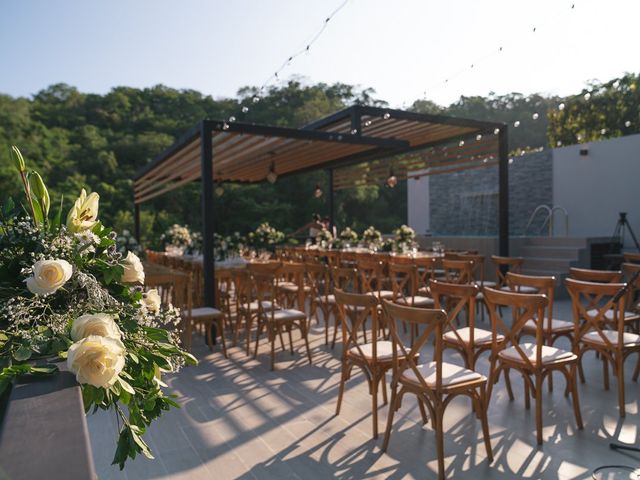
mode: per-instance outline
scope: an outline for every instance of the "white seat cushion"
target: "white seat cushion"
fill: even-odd
[[[327,302],[326,303],[331,305],[335,305],[336,303],[334,294],[330,294],[328,295],[321,295],[317,297],[316,298],[317,301],[323,303]]]
[[[634,312],[626,311],[624,313],[624,321],[630,321],[636,319],[640,319],[640,314]],[[605,312],[605,318],[608,320],[613,320],[614,316],[614,310],[609,310]],[[598,313],[598,309],[591,309],[587,311],[588,316],[595,317]]]
[[[575,328],[573,322],[566,321],[564,320],[552,319],[552,331],[555,332],[571,331]],[[536,330],[536,323],[533,319],[529,319],[523,326],[523,330],[532,331]],[[548,327],[548,319],[545,317],[543,327],[546,330]]]
[[[214,319],[220,318],[224,315],[220,310],[210,307],[200,307],[198,308],[193,308],[191,311],[191,315],[192,319],[197,320],[201,320],[209,318]]]
[[[298,292],[298,287],[296,284],[290,283],[286,282],[288,283],[282,283],[277,287],[282,291],[289,292],[293,293]],[[309,286],[304,286],[303,289],[305,292],[309,292],[311,290]]]
[[[503,291],[526,294],[534,294],[538,293],[538,289],[532,287],[526,286],[520,286],[515,289],[512,290],[509,286],[504,286],[500,289]]]
[[[578,358],[572,352],[549,346],[543,345],[541,355],[542,365],[564,361],[573,360]],[[499,352],[499,356],[502,358],[525,364],[525,360],[514,346],[513,346]],[[522,343],[518,345],[533,365],[536,366],[536,345],[532,343]]]
[[[597,331],[590,331],[581,338],[586,343],[601,345],[606,345],[604,340]],[[623,336],[623,343],[625,347],[631,347],[640,346],[640,335],[634,334],[626,331]],[[616,346],[618,341],[618,332],[609,330],[603,330],[602,332],[613,345]]]
[[[273,316],[270,314],[266,315],[268,320],[279,321],[289,321],[302,320],[306,319],[306,314],[301,311],[293,309],[282,309],[274,311]]]
[[[413,297],[399,298],[394,302],[401,305],[405,305],[412,306],[422,308],[426,307],[433,306],[435,302],[434,302],[433,298],[422,296],[415,296]]]
[[[490,281],[484,280],[486,281],[477,281],[473,282],[474,284],[480,288],[487,287],[493,288],[496,286],[496,282]]]
[[[492,332],[482,329],[474,328],[474,345],[486,345],[491,344],[492,338]],[[465,345],[470,343],[470,333],[471,329],[467,327],[455,329]],[[460,344],[460,340],[452,330],[448,330],[442,337],[447,341]],[[503,335],[497,334],[497,342],[501,342],[505,339]]]
[[[479,373],[451,363],[442,362],[442,386],[453,386],[461,383],[479,380],[487,380],[484,376]],[[428,387],[435,388],[436,384],[436,362],[429,362],[429,363],[418,365],[418,369]],[[412,369],[407,369],[401,375],[402,380],[419,384],[418,378]]]
[[[377,360],[391,360],[393,351],[393,346],[391,341],[377,341],[376,346]],[[373,359],[373,345],[374,344],[370,343],[360,345],[360,349],[364,355],[366,359]],[[362,355],[356,346],[349,349],[349,354],[358,357],[362,357]]]

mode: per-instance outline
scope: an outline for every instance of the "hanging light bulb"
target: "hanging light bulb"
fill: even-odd
[[[214,192],[217,197],[221,197],[224,193],[224,189],[222,185],[223,184],[217,184],[217,185],[215,188]]]
[[[385,120],[390,118],[391,114],[390,116],[390,113],[386,112],[385,114],[384,112],[383,119],[385,119]]]
[[[519,127],[520,123],[520,121],[515,121],[513,125],[514,125],[515,128]]]
[[[479,133],[476,137],[476,141],[480,141],[482,139],[482,135],[480,134]]]
[[[534,120],[537,120],[539,118],[539,114],[538,113],[534,113],[532,116],[533,121]]]
[[[494,130],[494,134],[497,135],[500,133],[500,129],[499,128],[495,128]]]
[[[315,189],[313,194],[315,198],[319,198],[322,197],[323,193],[322,189],[321,189],[319,184],[316,184]]]
[[[564,103],[560,103],[558,106],[558,108],[561,112],[562,111],[565,109],[565,105]]]
[[[392,168],[390,168],[389,172],[389,176],[386,181],[386,185],[390,188],[394,188],[397,184],[398,180],[394,173]]]
[[[270,169],[266,177],[267,181],[272,184],[274,184],[277,180],[278,176],[276,172],[275,171],[275,165],[273,162],[270,167]]]
[[[250,110],[249,109],[247,106],[243,106],[242,108],[242,112],[245,113],[246,113]]]

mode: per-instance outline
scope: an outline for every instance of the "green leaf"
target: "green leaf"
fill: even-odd
[[[118,381],[123,390],[133,395],[135,395],[135,391],[131,385],[127,382],[121,378],[120,377]]]
[[[11,216],[11,215],[15,209],[15,204],[12,198],[10,196],[6,201],[3,207],[3,213],[5,217],[7,217]]]
[[[65,196],[61,195],[60,204],[58,209],[53,219],[52,224],[54,228],[58,229],[61,225],[62,214],[63,206],[63,201],[64,197]]]
[[[31,356],[32,354],[32,350],[28,347],[22,345],[14,352],[13,356],[15,360],[20,362],[28,360]]]
[[[35,218],[34,219],[37,224],[43,224],[44,222],[44,217],[43,213],[42,208],[38,200],[33,196],[32,197],[32,203],[33,205]]]

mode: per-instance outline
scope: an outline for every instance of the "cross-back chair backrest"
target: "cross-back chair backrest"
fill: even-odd
[[[417,288],[428,288],[432,279],[434,278],[434,273],[437,261],[435,257],[416,257],[413,262],[416,267],[416,272]]]
[[[396,302],[400,301],[407,305],[413,305],[417,291],[416,273],[417,269],[413,263],[407,264],[390,262],[388,266],[388,274],[393,294],[393,301]]]
[[[556,284],[556,279],[552,276],[536,276],[520,274],[509,272],[506,275],[506,283],[510,290],[520,294],[522,287],[529,287],[535,289],[535,294],[542,294],[546,296],[549,301],[545,310],[546,313],[543,328],[550,331],[552,327],[554,296],[554,292]]]
[[[340,265],[340,252],[332,250],[325,250],[324,249],[323,254],[326,260],[326,263],[331,267],[339,267]]]
[[[639,253],[631,252],[626,252],[628,253],[623,253],[623,262],[626,263],[636,264],[640,264],[640,251]]]
[[[445,281],[448,283],[455,283],[462,284],[471,283],[473,279],[474,262],[467,260],[450,260],[446,258],[442,260],[442,265],[445,275]]]
[[[622,272],[618,270],[599,270],[576,268],[572,267],[569,271],[570,277],[576,280],[599,283],[619,283],[622,279]]]
[[[543,318],[548,299],[545,295],[537,294],[526,294],[500,290],[484,287],[484,298],[491,318],[492,336],[492,349],[495,353],[498,349],[498,335],[504,335],[506,341],[499,346],[513,346],[520,356],[522,361],[531,371],[535,368],[528,355],[522,348],[519,342],[520,333],[527,321],[534,320],[536,326],[535,357],[535,366],[542,366],[543,327],[542,322],[535,322],[535,318]],[[501,312],[510,311],[512,316],[511,325],[507,325]]]
[[[491,259],[495,269],[496,283],[497,288],[505,287],[506,281],[505,276],[507,272],[520,273],[524,262],[523,257],[508,257],[492,255]]]
[[[280,271],[283,265],[279,262],[268,262],[264,263],[253,263],[248,265],[248,270],[251,277],[251,288],[249,302],[256,301],[258,305],[258,310],[260,315],[264,315],[263,302],[275,302],[277,295],[277,291],[279,283]],[[273,315],[274,309],[269,309]]]
[[[458,255],[458,260],[473,261],[473,268],[471,273],[472,281],[478,281],[482,284],[484,281],[484,256],[477,254],[468,253]]]
[[[352,267],[356,265],[356,252],[350,251],[339,252],[340,265],[344,267]]]
[[[363,293],[379,292],[382,290],[384,275],[384,265],[382,261],[371,258],[360,258],[358,261],[357,270],[359,275],[360,285]]]
[[[357,270],[352,267],[334,267],[330,269],[331,280],[334,290],[339,289],[346,292],[353,293],[359,293],[360,289],[358,279]]]
[[[362,358],[367,358],[362,349],[363,344],[359,339],[358,332],[365,328],[367,319],[371,318],[371,343],[372,357],[373,361],[377,361],[377,344],[379,327],[378,308],[378,300],[372,295],[346,292],[336,287],[335,292],[336,303],[338,307],[338,313],[340,317],[343,337],[343,355],[350,350],[355,348]]]
[[[626,282],[630,284],[626,301],[627,309],[631,310],[640,308],[640,277],[636,277],[633,282],[634,277],[640,269],[640,264],[630,263],[623,263],[622,269]]]
[[[583,281],[569,278],[564,281],[571,298],[574,318],[575,333],[574,337],[576,341],[581,340],[583,336],[591,331],[597,332],[607,349],[622,349],[624,341],[623,335],[625,327],[624,321],[625,295],[620,295],[621,290],[626,286],[622,283],[600,283]],[[612,330],[618,332],[618,343],[614,345],[605,334],[605,330]]]
[[[305,302],[305,292],[304,290],[305,284],[304,280],[306,271],[305,264],[297,262],[283,262],[280,270],[281,274],[290,282],[294,284],[297,288],[297,294],[296,299],[298,310],[304,310]],[[294,305],[287,305],[288,308],[294,308]]]
[[[454,321],[462,311],[466,308],[468,313],[469,335],[469,342],[472,346],[474,342],[475,312],[475,303],[479,288],[473,284],[456,284],[433,280],[431,284],[430,290],[433,297],[436,309],[442,309],[446,311],[448,319],[444,330],[451,330],[458,339],[461,345],[466,343],[458,332]]]
[[[434,335],[434,353],[433,360],[436,365],[436,376],[435,389],[438,395],[442,390],[442,355],[443,343],[442,336],[444,327],[447,322],[447,313],[441,309],[430,309],[418,308],[396,304],[384,299],[382,303],[387,318],[392,342],[392,366],[394,378],[398,378],[398,374],[408,369],[412,370],[423,389],[430,389],[427,385],[422,374],[415,363],[420,351],[432,335]],[[403,321],[412,331],[417,330],[422,332],[418,337],[414,339],[412,345],[406,346],[399,335],[400,325]]]
[[[305,274],[306,282],[311,289],[312,298],[322,297],[326,301],[328,301],[328,296],[331,292],[329,267],[324,264],[309,262],[305,263]]]

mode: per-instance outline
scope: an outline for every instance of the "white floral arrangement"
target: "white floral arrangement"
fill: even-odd
[[[393,247],[395,251],[402,252],[408,250],[412,247],[415,241],[416,235],[415,231],[410,227],[406,225],[401,225],[399,228],[393,231],[394,237],[394,243]]]
[[[191,233],[188,227],[177,224],[173,224],[161,235],[160,239],[165,247],[169,246],[184,250],[186,248],[191,244],[192,240]]]
[[[381,232],[374,227],[370,226],[363,232],[362,237],[362,241],[365,245],[370,246],[370,245],[375,246],[381,246],[383,239]]]
[[[358,236],[356,232],[349,227],[346,227],[346,228],[342,230],[339,236],[340,240],[341,240],[345,243],[347,243],[352,245],[356,244],[358,240]]]
[[[136,239],[129,230],[123,229],[118,235],[116,239],[116,243],[118,251],[122,254],[125,254],[130,251],[138,255],[142,254],[141,248]]]
[[[270,224],[266,222],[259,225],[254,232],[250,232],[247,237],[247,243],[251,246],[257,249],[266,249],[271,250],[281,243],[285,241],[285,234],[282,232],[269,225]]]
[[[162,306],[157,291],[143,292],[144,270],[139,258],[131,250],[124,256],[117,248],[117,234],[98,220],[99,196],[96,192],[88,194],[84,189],[62,222],[62,203],[51,219],[49,193],[40,175],[34,171],[27,171],[24,159],[17,147],[12,147],[12,156],[21,177],[25,198],[18,206],[10,199],[0,210],[0,392],[5,392],[18,375],[56,374],[56,360],[66,359],[66,365],[80,385],[86,411],[101,409],[114,411],[120,426],[113,463],[123,468],[127,459],[140,454],[153,458],[143,436],[149,425],[165,411],[178,406],[170,395],[164,394],[162,377],[165,372],[176,372],[185,364],[196,364],[195,358],[180,348],[177,326],[181,321],[180,311],[170,305]]]
[[[315,237],[315,243],[323,248],[326,248],[330,246],[334,239],[333,236],[329,230],[324,228],[319,230]]]
[[[232,235],[224,236],[218,234],[214,234],[214,256],[217,261],[225,260],[230,257],[237,256],[244,247],[246,243],[246,239],[238,232],[234,232]]]

